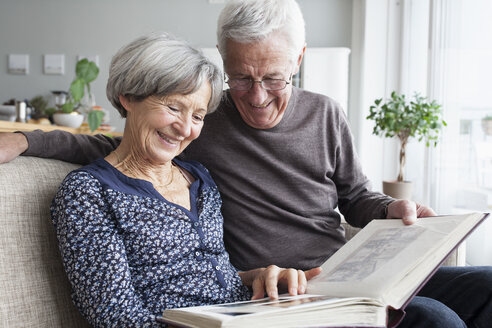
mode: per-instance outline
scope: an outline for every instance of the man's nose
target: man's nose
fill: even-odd
[[[248,92],[250,96],[250,102],[255,105],[262,105],[268,97],[268,91],[264,89],[261,83],[261,81],[253,81],[253,84]]]

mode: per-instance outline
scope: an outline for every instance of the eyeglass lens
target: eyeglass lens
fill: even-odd
[[[266,90],[272,90],[272,91],[284,89],[289,82],[284,80],[278,79],[267,79],[259,81],[255,81],[250,79],[231,79],[227,81],[231,89],[240,90],[244,90],[242,91],[249,90],[253,85],[253,83],[260,83],[262,87]]]

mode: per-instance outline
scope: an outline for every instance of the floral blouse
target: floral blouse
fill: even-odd
[[[162,315],[163,309],[247,300],[252,297],[231,264],[223,243],[223,219],[220,211],[221,201],[218,189],[207,171],[200,163],[175,160],[176,164],[190,172],[195,179],[190,188],[191,211],[166,200],[155,190],[150,182],[127,177],[102,158],[93,163],[70,173],[62,183],[52,203],[51,212],[65,269],[73,290],[72,298],[77,307],[90,323],[99,327],[146,327],[159,326],[154,317]]]

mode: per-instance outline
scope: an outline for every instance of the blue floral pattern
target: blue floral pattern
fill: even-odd
[[[243,286],[235,268],[231,265],[223,243],[222,217],[220,211],[221,200],[217,188],[204,167],[197,163],[178,162],[195,176],[196,180],[191,187],[192,201],[194,205],[190,211],[167,201],[146,181],[126,177],[102,159],[69,174],[63,182],[52,203],[51,211],[65,268],[73,290],[72,298],[78,308],[91,324],[98,327],[147,327],[160,326],[155,320],[155,316],[161,316],[163,309],[247,300],[251,297],[247,288]]]

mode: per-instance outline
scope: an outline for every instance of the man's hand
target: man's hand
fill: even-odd
[[[319,274],[322,271],[320,267],[315,268],[305,271],[293,269],[280,268],[274,265],[268,266],[270,267],[252,270],[239,273],[244,285],[252,287],[253,291],[252,300],[263,298],[266,292],[270,299],[277,299],[279,294],[278,290],[279,286],[282,290],[286,288],[291,296],[305,293],[307,281]]]
[[[430,208],[426,206],[418,204],[412,201],[406,200],[396,200],[388,205],[387,212],[387,219],[396,218],[401,218],[404,224],[410,225],[416,222],[417,218],[429,216],[436,216],[436,213]]]
[[[27,150],[28,146],[28,142],[26,137],[21,133],[6,132],[4,133],[0,133],[0,163],[5,163],[10,161],[14,159]]]

